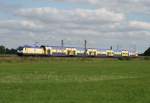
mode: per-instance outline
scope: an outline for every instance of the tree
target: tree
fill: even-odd
[[[6,48],[5,46],[1,45],[0,46],[0,54],[3,54],[1,55],[6,54],[16,54],[17,52],[17,50],[12,48],[13,49]]]
[[[144,56],[150,56],[150,47],[144,52]]]
[[[0,54],[5,54],[5,49],[6,51],[5,46],[1,45],[0,45]]]

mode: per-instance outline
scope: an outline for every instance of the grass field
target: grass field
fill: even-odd
[[[93,60],[95,59],[90,60],[74,59],[72,62],[71,59],[65,60],[53,60],[51,59],[43,60],[31,60],[27,62],[27,60],[18,62],[13,62],[9,61],[5,62],[0,62],[0,103],[150,103],[150,61],[140,61],[136,60],[132,61],[104,60]]]

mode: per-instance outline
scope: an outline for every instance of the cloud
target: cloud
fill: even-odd
[[[37,25],[35,22],[31,21],[27,20],[29,21],[25,20],[8,20],[4,21],[0,21],[0,29],[11,30],[23,31],[21,30],[26,31],[38,31],[43,28],[41,25]]]
[[[22,7],[20,6],[22,5],[12,4],[7,3],[4,1],[0,1],[0,12],[7,13],[9,14],[14,12],[16,10]]]
[[[124,14],[118,13],[104,9],[104,8],[92,10],[88,9],[73,9],[71,10],[65,9],[47,8],[31,8],[29,9],[22,9],[16,12],[16,15],[24,18],[31,21],[35,22],[43,27],[43,31],[48,31],[46,30],[52,31],[56,31],[55,29],[60,30],[58,31],[65,30],[69,33],[70,30],[74,30],[79,31],[77,30],[84,31],[89,30],[96,31],[100,31],[107,32],[109,28],[111,32],[112,31],[118,26],[120,26],[120,23],[124,21],[125,17]]]
[[[92,10],[88,9],[81,9],[65,10],[64,8],[64,10],[53,8],[49,8],[49,7],[47,8],[39,8],[27,9],[23,9],[17,12],[17,15],[24,17],[34,18],[43,19],[48,19],[52,21],[56,21],[54,20],[57,19],[57,21],[66,21],[64,22],[71,21],[75,22],[82,21],[80,22],[84,21],[89,22],[87,21],[92,22],[106,22],[104,23],[111,22],[109,23],[115,22],[119,22],[123,20],[124,19],[124,15],[120,13],[116,13],[112,11],[110,11],[104,8]]]
[[[149,30],[150,24],[147,22],[135,20],[128,20],[127,16],[125,13],[112,10],[106,8],[88,9],[77,8],[73,9],[62,9],[47,7],[41,7],[39,8],[24,8],[17,10],[16,9],[15,16],[20,19],[16,19],[0,21],[0,37],[3,37],[3,40],[11,41],[12,42],[11,46],[17,46],[25,44],[32,44],[33,42],[37,42],[37,41],[43,44],[58,45],[61,39],[65,40],[66,44],[71,45],[78,46],[82,46],[83,42],[84,39],[88,40],[88,46],[91,47],[107,47],[111,45],[116,45],[118,44],[123,45],[126,47],[130,47],[131,44],[139,42],[138,43],[139,45],[143,43],[143,41],[149,41],[148,38],[150,37],[149,32],[150,34]],[[145,44],[148,42],[144,42]]]
[[[85,3],[94,4],[99,2],[99,0],[34,0],[37,1],[42,1],[55,2],[66,2],[79,3]]]
[[[129,27],[132,28],[136,29],[137,30],[142,30],[140,29],[145,30],[150,30],[150,23],[139,21],[133,21],[129,22]]]
[[[121,12],[128,13],[134,13],[132,12],[141,13],[148,13],[149,15],[150,7],[149,8],[150,1],[148,0],[34,0],[37,1],[43,1],[41,2],[45,1],[52,2],[67,3],[65,2],[76,4],[89,5],[93,6],[95,8],[106,8],[110,10]],[[82,8],[81,6],[80,8]]]

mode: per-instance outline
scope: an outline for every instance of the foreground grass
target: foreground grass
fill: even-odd
[[[50,61],[46,60],[27,62],[28,61],[18,62],[4,62],[0,63],[0,103],[150,103],[150,97],[149,99],[150,93],[150,61],[128,61],[96,60],[73,60],[69,59],[65,61],[59,60],[52,60]]]

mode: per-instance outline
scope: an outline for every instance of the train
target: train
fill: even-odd
[[[135,51],[131,51],[124,49],[118,50],[114,50],[111,48],[107,49],[97,48],[90,48],[74,47],[70,47],[54,46],[47,46],[41,45],[43,46],[26,46],[20,47],[17,51],[18,56],[38,56],[55,57],[137,57],[138,55],[139,54]]]

